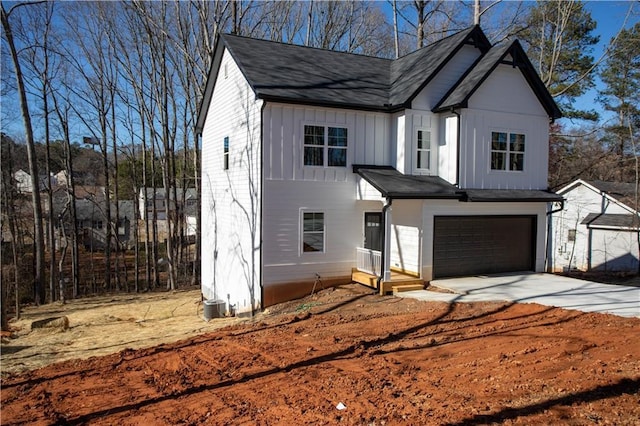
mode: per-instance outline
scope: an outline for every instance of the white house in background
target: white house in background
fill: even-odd
[[[632,207],[635,203],[636,185],[632,183],[620,183],[597,181],[585,181],[579,179],[557,192],[565,198],[564,209],[553,214],[551,229],[553,251],[551,269],[557,272],[572,270],[621,271],[638,272],[640,222],[637,210]]]
[[[562,115],[517,41],[492,46],[477,25],[395,60],[383,59],[227,35],[218,38],[197,124],[202,140],[202,296],[229,301],[242,314],[310,293],[318,275],[326,285],[356,281],[377,287],[383,293],[402,283],[430,281],[434,278],[511,271],[543,271],[545,266],[547,213],[561,197],[547,191],[548,123]]]
[[[140,217],[144,220],[152,219],[153,213],[153,206],[155,201],[156,213],[157,220],[166,220],[167,216],[168,197],[164,188],[140,188],[139,193],[139,211]],[[184,190],[181,188],[176,188],[176,195],[180,209],[184,214],[184,209],[189,208],[194,209],[197,203],[197,191],[193,188],[188,188]],[[170,211],[175,210],[176,201],[171,200]],[[181,204],[184,195],[184,206]]]
[[[14,177],[17,192],[22,193],[31,193],[33,188],[30,174],[22,169],[20,169],[13,173],[13,179]],[[44,190],[47,186],[47,179],[46,175],[41,175],[39,179],[40,191]],[[50,181],[49,185],[53,187],[57,184],[57,179],[53,174],[49,179]]]

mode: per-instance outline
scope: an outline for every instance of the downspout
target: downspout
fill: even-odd
[[[388,240],[389,236],[386,231],[387,227],[387,223],[386,219],[388,210],[392,205],[392,201],[393,201],[391,197],[387,197],[384,205],[382,211],[382,223],[384,231],[383,234],[383,238],[381,250],[381,263],[380,274],[377,279],[377,288],[379,292],[385,275],[385,265],[386,263],[385,258],[388,254],[385,250],[386,244]]]
[[[260,222],[260,246],[259,267],[259,271],[260,301],[260,310],[264,309],[264,296],[263,273],[264,266],[263,255],[263,231],[264,227],[263,218],[263,206],[265,194],[264,193],[264,111],[268,102],[263,101],[260,112],[260,187],[259,191],[261,195],[260,200],[259,214]]]
[[[552,221],[552,215],[556,213],[560,212],[564,210],[564,198],[560,202],[560,207],[555,210],[551,210],[546,213],[547,217],[547,234],[545,255],[546,255],[545,263],[547,266],[547,272],[552,272],[552,265],[549,264],[550,260],[552,257],[552,245],[551,243],[553,230],[552,229],[553,224]]]
[[[461,115],[452,107],[451,111],[457,118],[456,144],[456,181],[453,185],[459,187],[460,179],[460,160],[461,152],[460,154],[461,140],[461,135],[460,137],[461,129]]]

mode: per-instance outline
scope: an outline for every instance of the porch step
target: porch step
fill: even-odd
[[[421,290],[425,289],[424,288],[424,284],[402,284],[398,285],[393,285],[392,287],[392,291],[394,294],[402,292]]]

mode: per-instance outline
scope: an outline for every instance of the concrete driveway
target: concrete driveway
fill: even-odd
[[[431,285],[454,292],[452,293],[443,293],[423,290],[398,293],[398,297],[408,297],[428,301],[461,302],[496,301],[509,301],[523,303],[533,303],[582,311],[608,313],[626,317],[640,317],[640,288],[634,287],[598,283],[544,273],[520,273],[485,276],[480,276],[434,280]]]

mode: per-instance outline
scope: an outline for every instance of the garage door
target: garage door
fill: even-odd
[[[435,278],[507,272],[530,271],[534,269],[535,240],[535,216],[436,216],[434,220],[434,251],[433,274]]]

